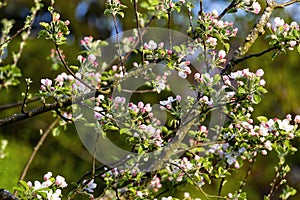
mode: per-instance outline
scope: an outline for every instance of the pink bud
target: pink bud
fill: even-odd
[[[58,21],[60,18],[60,14],[58,13],[54,13],[53,16],[53,21]]]
[[[71,21],[67,20],[63,23],[67,26],[71,23],[69,22]]]
[[[296,41],[290,41],[289,43],[290,47],[294,47],[297,43]]]
[[[296,115],[294,120],[296,124],[297,123],[300,123],[300,115]]]
[[[262,69],[258,69],[256,72],[256,76],[261,77],[264,75],[264,71]]]
[[[218,54],[218,57],[221,61],[224,57],[225,59],[226,54],[227,53],[223,50],[220,50]]]

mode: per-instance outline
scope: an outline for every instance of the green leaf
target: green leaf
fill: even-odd
[[[52,134],[54,136],[58,136],[60,134],[60,130],[59,127],[55,127],[54,129],[53,127]]]
[[[300,129],[299,129],[294,133],[296,137],[300,137]]]
[[[211,184],[211,180],[208,174],[202,174],[202,177],[209,183],[207,184]]]
[[[285,200],[292,196],[294,196],[296,193],[297,192],[295,188],[294,190],[294,188],[287,185],[286,186],[283,190],[283,192],[280,196],[281,199]]]
[[[126,128],[122,128],[121,130],[120,128],[120,134],[124,134],[131,135],[130,129]]]
[[[297,51],[300,55],[300,43],[297,47]]]
[[[257,86],[257,91],[261,93],[265,93],[263,94],[267,93],[267,91],[264,87],[260,86],[258,88]]]
[[[221,75],[220,74],[216,74],[214,75],[213,84],[217,84],[221,79]]]
[[[142,147],[143,146],[139,146],[138,153],[138,155],[142,154],[144,151]]]
[[[109,15],[110,14],[110,10],[109,9],[105,9],[104,14],[105,15]]]
[[[229,43],[225,43],[223,44],[225,49],[226,53],[228,53],[230,49],[230,44]]]
[[[40,22],[40,26],[46,29],[49,29],[50,28],[50,24],[46,22]]]
[[[274,46],[277,42],[277,40],[273,40],[269,42],[270,47],[271,46]]]
[[[19,183],[25,190],[28,190],[29,188],[28,184],[24,181],[22,180],[20,180]]]
[[[121,18],[124,18],[124,12],[118,12],[118,16],[119,14]]]
[[[257,118],[259,122],[268,122],[268,118],[264,116],[258,116]]]
[[[257,104],[259,104],[261,101],[261,96],[258,94],[253,94],[252,101],[252,103]]]

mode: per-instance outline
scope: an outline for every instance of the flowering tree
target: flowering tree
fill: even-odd
[[[13,195],[3,190],[0,194],[9,198],[32,199],[62,199],[64,188],[68,187],[70,192],[63,196],[67,199],[75,199],[82,195],[94,199],[251,199],[245,188],[254,165],[258,156],[276,155],[278,161],[275,167],[275,174],[265,199],[271,199],[277,196],[284,200],[296,194],[296,190],[287,183],[286,177],[291,168],[285,159],[298,150],[291,143],[300,136],[298,125],[300,121],[300,115],[286,115],[286,119],[268,118],[262,115],[253,120],[254,105],[259,104],[263,94],[267,93],[263,68],[253,72],[248,68],[237,70],[237,65],[249,59],[273,52],[273,60],[280,54],[296,49],[300,53],[300,32],[298,22],[286,22],[278,16],[272,16],[274,11],[300,2],[296,0],[291,0],[280,3],[273,0],[266,1],[263,9],[257,0],[233,0],[219,13],[215,10],[206,13],[201,0],[197,4],[183,0],[177,1],[167,0],[129,1],[126,5],[117,0],[108,0],[105,5],[105,14],[111,17],[115,34],[106,40],[97,40],[90,36],[86,36],[80,41],[84,50],[77,56],[77,63],[69,64],[61,48],[68,40],[70,20],[61,20],[63,14],[55,11],[55,2],[52,0],[48,10],[52,20],[40,22],[41,29],[37,37],[53,44],[50,58],[53,70],[63,66],[65,72],[57,73],[55,79],[46,78],[40,79],[40,90],[34,95],[30,93],[31,78],[26,78],[26,88],[21,105],[21,113],[16,113],[0,120],[1,127],[48,112],[53,112],[53,122],[43,134],[22,175]],[[78,133],[83,143],[93,156],[92,169],[75,184],[71,185],[60,175],[54,176],[49,171],[43,176],[43,182],[23,180],[34,156],[49,133],[57,135],[71,123],[75,124]],[[1,63],[4,63],[4,55],[8,44],[20,34],[22,39],[18,52],[14,53],[12,62],[0,68],[0,89],[4,88],[8,89],[20,84],[21,71],[18,64],[35,19],[37,13],[44,5],[38,0],[34,4],[23,28],[11,36],[12,21],[2,19],[3,27],[0,42]],[[233,22],[224,20],[225,16],[243,9],[250,15],[255,14],[260,18],[245,39],[238,47],[233,47],[231,41],[239,33]],[[126,18],[129,7],[134,11],[136,27],[132,30],[120,31],[119,18]],[[172,19],[179,13],[186,18],[186,32],[176,32],[172,26]],[[265,50],[249,54],[249,50],[262,35],[269,41],[269,47]],[[5,158],[7,141],[1,139],[0,159]],[[191,194],[186,190],[179,194],[175,189],[187,185],[197,191]],[[235,174],[241,174],[231,189],[225,188]],[[27,110],[25,106],[34,101],[40,101],[42,106]],[[163,23],[162,27],[151,27],[156,20]],[[92,194],[99,189],[102,193],[98,198]],[[209,185],[219,185],[215,191],[210,190]],[[97,187],[96,181],[101,181],[105,187]],[[96,160],[100,161],[103,165],[96,168]],[[5,6],[7,2],[2,2],[0,6]]]

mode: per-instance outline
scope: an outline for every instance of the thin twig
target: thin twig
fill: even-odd
[[[141,28],[140,26],[138,12],[137,1],[135,0],[133,0],[133,4],[135,13],[136,25],[136,26],[138,30],[139,39],[141,43],[142,44],[143,44],[143,40],[142,35],[140,28]]]
[[[283,166],[281,165],[279,165],[277,171],[276,169],[276,174],[271,184],[271,188],[269,193],[267,197],[269,199],[271,199],[274,195],[276,191],[279,187],[281,185],[277,185],[276,183],[280,175],[280,172]]]
[[[12,36],[6,40],[2,43],[0,44],[0,48],[1,47],[5,44],[9,42],[19,35],[21,33],[27,29],[28,29],[29,33],[28,31],[27,34],[30,33],[30,30],[35,20],[35,17],[38,10],[35,10],[34,14],[33,12],[32,15],[32,20],[29,27],[26,27],[24,26],[20,29]],[[3,2],[5,3],[8,1]]]
[[[125,73],[125,68],[121,53],[121,50],[119,38],[119,32],[117,24],[117,19],[115,15],[114,14],[113,20],[114,26],[116,33],[116,40],[118,47],[118,55],[120,60],[119,62],[120,66],[121,64],[122,72]]]
[[[145,93],[156,92],[156,90],[155,89],[143,90],[136,90],[122,89],[122,92],[131,93],[141,93],[141,94]]]
[[[245,56],[241,58],[236,59],[234,63],[235,65],[244,61],[250,58],[255,57],[259,57],[265,54],[270,52],[271,51],[276,49],[280,49],[281,48],[277,46],[273,46],[261,52],[257,53],[250,54]]]
[[[96,138],[94,150],[93,154],[92,167],[92,178],[94,179],[96,171],[96,159],[97,145],[99,138],[100,135],[98,131],[97,133],[98,133]]]
[[[21,100],[13,103],[2,105],[0,107],[0,111],[3,110],[19,106],[23,104],[24,100]],[[40,97],[34,97],[34,98],[27,100],[26,104],[27,102],[27,104],[30,103],[40,100]]]
[[[0,120],[0,127],[1,127],[17,122],[42,114],[56,109],[66,107],[72,105],[72,101],[70,100],[68,100],[62,103],[58,103],[46,104],[44,106],[38,107],[28,111],[25,113],[14,114],[8,117],[1,119]]]
[[[199,9],[198,16],[202,16],[203,12],[203,1],[201,0],[199,2]]]
[[[45,140],[51,131],[59,121],[59,118],[56,118],[42,135],[42,136],[35,147],[34,146],[34,151],[32,153],[25,166],[19,179],[20,180],[24,180],[24,179],[31,164],[36,154],[39,150],[40,148],[43,144]],[[15,191],[14,195],[18,194],[17,193],[17,191]]]
[[[297,2],[300,2],[300,0],[292,0],[284,3],[278,4],[277,3],[276,8],[283,8],[293,4]]]
[[[229,11],[233,8],[234,8],[241,2],[238,0],[233,0],[228,7],[226,7],[218,17],[217,19],[219,20]]]
[[[246,185],[247,180],[250,175],[252,171],[253,166],[256,160],[256,155],[253,159],[253,160],[250,164],[248,168],[247,172],[243,180],[240,185],[239,192],[239,193],[242,192],[243,187]]]
[[[73,120],[66,117],[62,115],[59,109],[55,109],[55,111],[60,118],[64,120],[64,121],[68,123],[73,122]]]
[[[92,90],[96,89],[92,87],[85,83],[84,81],[77,77],[68,65],[64,59],[62,55],[58,45],[56,43],[55,45],[56,51],[58,55],[60,60],[63,64],[63,65],[70,74],[78,81],[88,88]]]
[[[26,89],[25,94],[22,105],[21,109],[21,113],[25,114],[23,113],[25,113],[24,109],[26,105],[26,101],[28,97],[29,87],[30,89],[30,83],[26,81]]]
[[[168,20],[167,24],[168,22],[168,35],[169,45],[169,49],[172,49],[172,43],[171,28],[171,9],[168,9],[167,12]]]
[[[192,22],[192,14],[190,9],[188,9],[188,15],[189,21],[189,25],[191,29],[191,33],[195,34],[194,33],[194,28]]]
[[[226,199],[226,197],[219,196],[207,194],[198,184],[191,175],[186,172],[184,168],[175,163],[173,163],[171,162],[170,164],[175,166],[179,168],[193,183],[201,192],[206,198],[207,199],[213,198],[217,198]]]

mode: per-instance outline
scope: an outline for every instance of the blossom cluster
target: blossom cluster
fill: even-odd
[[[68,185],[64,177],[58,175],[54,178],[52,175],[52,172],[49,172],[45,174],[43,178],[45,180],[41,183],[40,181],[34,181],[33,183],[30,181],[26,182],[22,181],[21,180],[18,188],[16,188],[18,191],[18,196],[22,199],[40,199],[57,200],[61,200],[62,198],[62,189],[67,187]]]
[[[117,38],[117,54],[118,64],[114,63],[109,66],[101,58],[102,46],[107,44],[90,36],[82,39],[81,44],[86,50],[86,55],[81,55],[77,58],[81,67],[74,77],[65,73],[59,75],[53,80],[45,78],[41,80],[41,94],[45,97],[51,96],[59,101],[71,96],[75,93],[85,94],[95,88],[96,95],[89,99],[84,97],[82,103],[95,114],[93,119],[97,124],[86,123],[88,126],[100,128],[104,137],[111,137],[115,140],[124,140],[124,148],[133,153],[125,158],[124,165],[110,168],[105,168],[101,175],[97,176],[103,178],[108,190],[114,190],[117,196],[140,199],[152,199],[163,190],[164,186],[191,183],[200,188],[216,179],[228,177],[232,169],[239,169],[244,161],[251,162],[259,154],[266,155],[271,151],[275,150],[280,157],[284,156],[279,149],[287,147],[293,149],[289,141],[300,135],[297,131],[300,115],[293,117],[289,115],[284,119],[268,119],[262,116],[258,117],[260,123],[256,126],[252,118],[253,106],[261,101],[261,96],[267,92],[265,88],[264,71],[260,69],[252,73],[248,68],[232,72],[226,75],[219,74],[212,70],[198,71],[194,67],[192,61],[188,56],[204,61],[207,68],[220,67],[226,63],[226,57],[230,47],[229,40],[236,36],[238,30],[232,22],[224,21],[218,16],[218,12],[215,10],[210,13],[198,13],[197,26],[193,27],[191,22],[189,33],[195,41],[178,46],[174,45],[168,49],[163,42],[151,40],[145,41],[139,46],[139,35],[137,29],[131,37]],[[299,25],[293,22],[289,25],[277,16],[274,20],[275,27],[268,23],[272,35],[270,44],[284,48],[292,49],[299,44]],[[135,91],[139,93],[155,92],[152,99],[143,98],[143,100],[131,99],[118,95],[113,96],[113,92],[134,92],[120,85],[114,85],[132,77],[144,77],[146,90]],[[53,178],[51,173],[46,173],[44,183],[36,182],[27,184],[38,198],[48,194],[43,194],[44,188],[55,186],[56,190],[49,192],[49,198],[59,199],[61,195],[60,188],[67,185],[58,182],[64,182],[61,177]],[[174,10],[180,11],[181,7],[186,4],[190,12],[191,5],[182,0],[175,2],[171,0],[163,0],[151,7],[144,3],[145,9],[152,9],[152,13],[157,13],[156,18],[169,18]],[[174,70],[181,79],[186,79],[191,83],[195,96],[178,96],[171,91],[167,80]],[[116,16],[124,16],[123,10],[125,6],[118,0],[107,0],[105,14],[112,14],[116,25]],[[179,134],[186,135],[179,145],[172,149],[167,162],[162,165],[150,156],[164,155],[164,150],[174,145]],[[262,6],[255,0],[244,0],[239,2],[234,9],[240,7],[257,15],[260,11]],[[209,121],[208,115],[219,109],[226,118],[222,124],[208,126]],[[166,121],[160,121],[154,114],[153,98],[157,100],[162,112],[166,112]],[[82,192],[92,193],[97,186],[93,179],[82,181]],[[152,160],[160,168],[156,171],[150,173],[142,171],[142,167]],[[187,125],[186,121],[197,118],[186,133],[181,132]],[[53,24],[60,21],[60,16],[52,12]],[[159,74],[155,73],[154,65],[161,62],[166,66],[158,68]],[[144,22],[137,10],[137,23],[143,26]],[[181,199],[192,199],[191,195],[185,191]],[[71,114],[65,112],[63,116],[71,119]],[[128,55],[134,62],[129,62],[124,55]],[[195,56],[199,48],[204,51]],[[49,30],[48,24],[43,24],[45,29]],[[59,44],[56,38],[48,38]],[[170,196],[161,199],[174,199]],[[214,137],[209,137],[212,133],[216,133]],[[228,197],[233,198],[231,192]],[[156,95],[161,94],[163,98]]]
[[[204,31],[207,33],[208,37],[205,41],[206,41],[207,47],[213,49],[217,46],[218,42],[222,44],[231,38],[236,36],[238,29],[239,28],[234,27],[234,23],[232,22],[224,21],[220,19],[218,19],[218,14],[217,10],[213,10],[212,12],[206,13],[202,16],[199,16],[198,23],[202,29],[200,28],[195,28],[195,31],[200,31],[198,37],[202,40],[204,40],[203,36],[200,35],[201,32]]]
[[[40,38],[44,38],[52,41],[57,45],[61,45],[65,43],[66,43],[67,38],[65,37],[70,34],[70,32],[68,26],[70,25],[70,21],[68,20],[62,21],[60,18],[60,14],[56,12],[54,12],[54,8],[53,7],[49,7],[49,10],[52,16],[52,21],[48,23],[46,22],[40,22],[40,27],[41,25],[44,29],[39,32],[39,36]]]
[[[218,19],[218,11],[214,10],[209,13],[204,13],[203,15],[199,15],[198,23],[199,27],[194,27],[194,40],[200,43],[206,43],[202,48],[206,50],[208,54],[212,56],[212,59],[210,64],[213,68],[213,66],[218,66],[226,62],[225,58],[230,48],[230,44],[228,43],[229,39],[235,37],[238,31],[238,28],[234,27],[234,23],[222,20],[223,19]],[[216,49],[220,44],[224,48],[218,51]]]
[[[299,34],[300,28],[299,30],[299,25],[297,22],[293,21],[289,24],[284,21],[285,20],[279,17],[275,17],[273,21],[273,23],[268,22],[267,25],[269,29],[271,34],[269,36],[272,40],[268,43],[273,46],[278,46],[280,51],[285,51],[285,49],[292,50],[297,47],[298,52],[300,53],[300,41]]]
[[[56,100],[64,102],[64,101],[68,100],[71,96],[72,92],[71,87],[73,83],[74,85],[74,78],[72,75],[68,75],[64,72],[60,74],[54,79],[54,81],[48,78],[41,79],[40,94],[41,95],[46,98],[51,97],[55,97]]]

